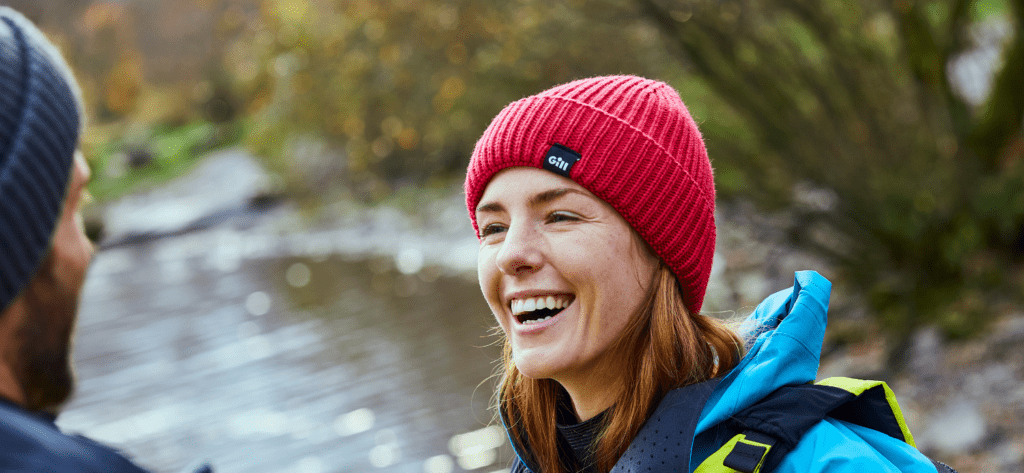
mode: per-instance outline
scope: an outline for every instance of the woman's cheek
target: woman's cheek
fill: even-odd
[[[494,253],[493,249],[486,245],[482,245],[478,253],[478,280],[479,286],[487,303],[499,325],[505,330],[505,323],[502,319],[501,315],[500,298],[498,293],[497,274],[494,258]]]

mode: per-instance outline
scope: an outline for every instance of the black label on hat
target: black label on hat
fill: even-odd
[[[581,159],[581,155],[569,148],[555,143],[546,153],[543,162],[543,168],[550,171],[568,178],[571,170],[575,163]]]

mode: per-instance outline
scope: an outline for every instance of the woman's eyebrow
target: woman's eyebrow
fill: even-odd
[[[476,213],[491,213],[500,212],[504,210],[504,208],[501,204],[494,202],[481,205],[476,209]]]
[[[541,192],[532,196],[529,201],[529,205],[532,207],[552,202],[570,193],[580,194],[585,196],[586,194],[579,189],[567,188],[555,188]],[[477,213],[492,213],[504,211],[505,209],[500,203],[494,202],[490,202],[479,206],[476,210]]]
[[[576,189],[566,187],[564,188],[557,188],[548,190],[537,194],[530,198],[530,205],[535,206],[551,202],[560,198],[570,193],[576,193],[582,195],[586,195],[586,194]]]

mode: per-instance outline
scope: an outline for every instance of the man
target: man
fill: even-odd
[[[84,232],[80,210],[90,169],[81,153],[76,151],[84,115],[80,89],[58,51],[29,20],[7,7],[0,7],[0,472],[145,472],[116,451],[80,436],[65,435],[53,424],[56,415],[73,390],[73,378],[70,365],[70,344],[82,285],[94,249]]]

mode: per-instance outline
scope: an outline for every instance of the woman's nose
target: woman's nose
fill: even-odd
[[[543,265],[543,253],[540,247],[540,242],[536,231],[529,225],[522,224],[509,226],[504,239],[496,256],[496,264],[501,272],[511,275],[517,275],[534,271]]]

